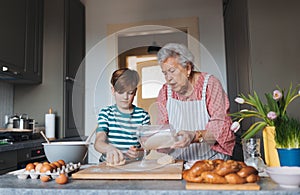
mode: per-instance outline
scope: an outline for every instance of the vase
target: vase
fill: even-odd
[[[263,129],[263,134],[264,152],[266,165],[270,167],[279,167],[280,165],[278,154],[276,147],[275,136],[275,127],[273,126],[268,126]]]
[[[283,166],[300,166],[300,148],[277,148],[278,156],[279,154],[280,165]]]

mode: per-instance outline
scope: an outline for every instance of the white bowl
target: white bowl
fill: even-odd
[[[46,143],[43,143],[44,147],[45,154],[49,162],[53,162],[57,161],[61,159],[65,161],[65,163],[69,163],[71,162],[75,163],[82,162],[87,154],[88,148],[89,143],[88,145],[85,141],[68,141],[64,142],[51,142],[50,144]]]
[[[287,188],[299,188],[300,186],[300,167],[288,167],[282,166],[284,167],[268,167],[266,170],[267,174],[269,175],[271,179],[282,187]]]

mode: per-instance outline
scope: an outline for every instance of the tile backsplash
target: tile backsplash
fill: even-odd
[[[7,115],[11,116],[13,113],[13,94],[14,88],[13,84],[0,81],[0,128],[3,128],[4,126],[5,115]]]

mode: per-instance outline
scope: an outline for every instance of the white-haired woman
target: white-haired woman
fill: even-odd
[[[184,45],[175,43],[169,43],[159,50],[157,57],[166,81],[161,89],[157,99],[159,109],[158,124],[172,124],[180,138],[172,147],[176,152],[172,153],[179,159],[183,159],[187,161],[192,161],[204,159],[221,159],[228,160],[232,155],[235,142],[235,138],[234,134],[230,129],[232,121],[228,115],[229,109],[229,101],[227,95],[224,91],[221,84],[217,78],[207,73],[194,71],[194,56]]]

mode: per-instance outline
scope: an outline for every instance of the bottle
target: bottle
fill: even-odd
[[[49,110],[47,114],[45,114],[45,129],[46,137],[51,140],[55,139],[55,115],[56,114],[52,113],[52,108],[49,108]]]

